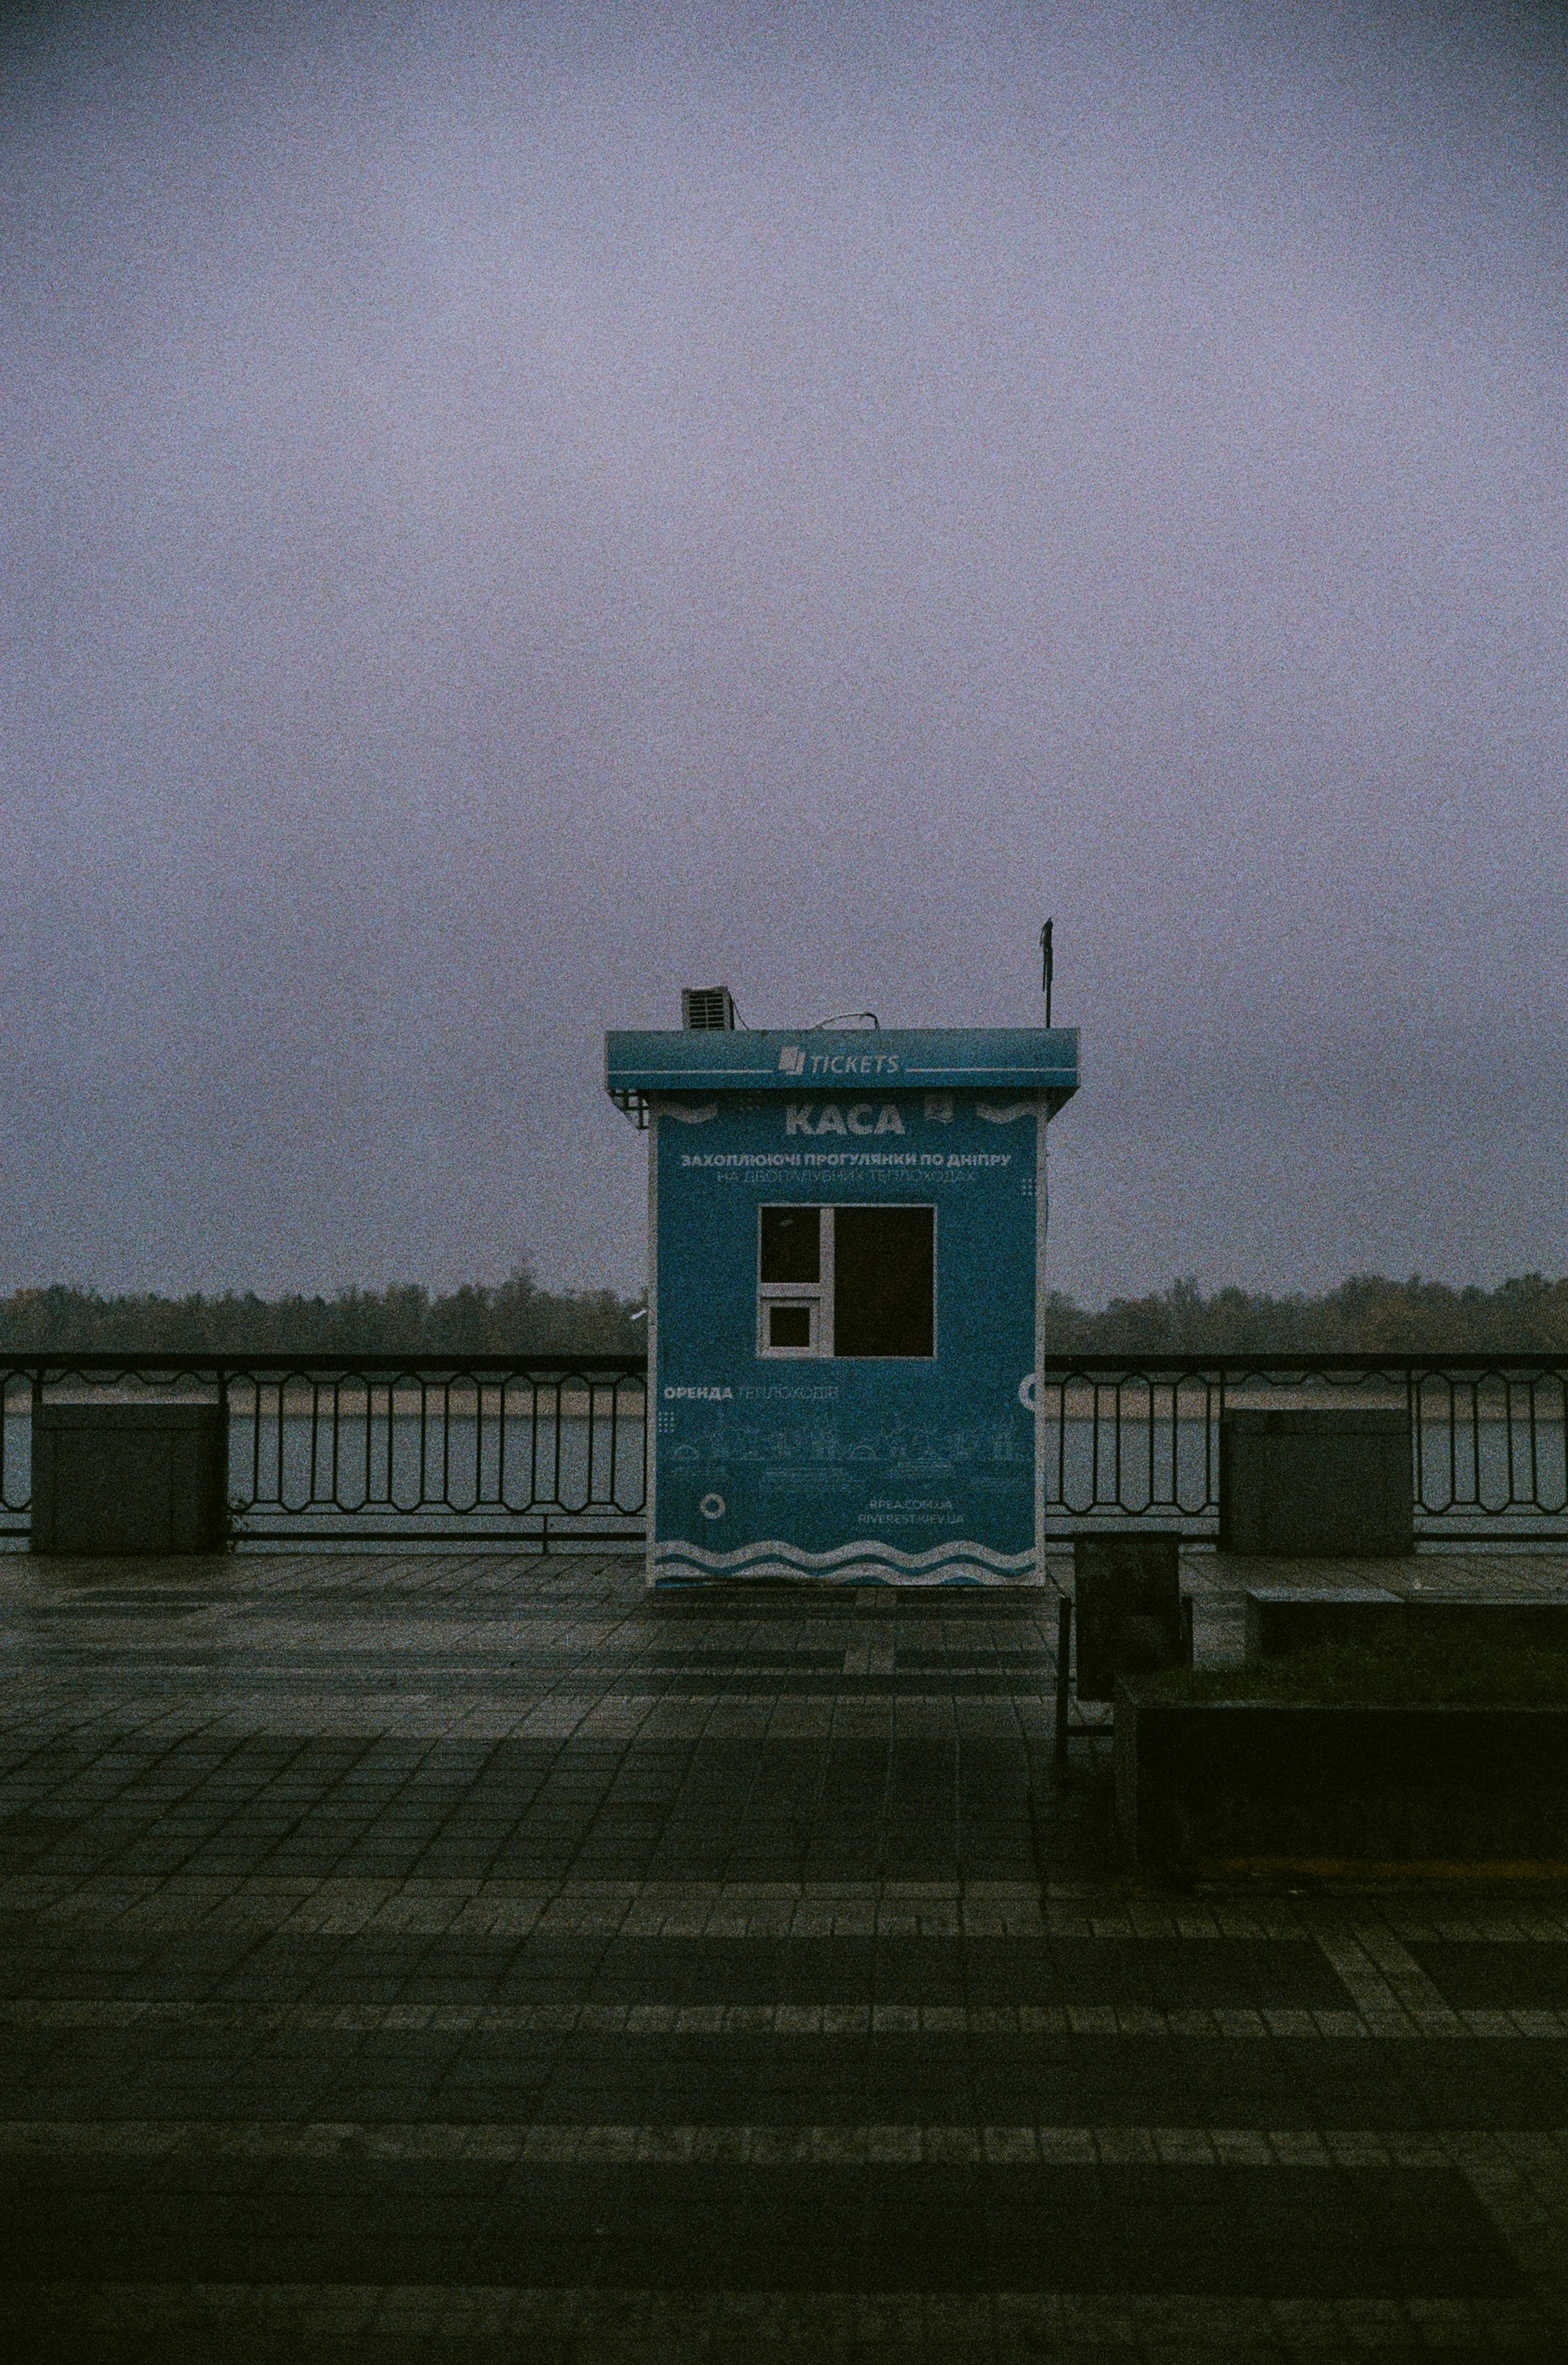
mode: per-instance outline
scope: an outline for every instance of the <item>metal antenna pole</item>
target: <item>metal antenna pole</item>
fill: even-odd
[[[1045,1020],[1047,1029],[1051,1025],[1052,987],[1054,972],[1053,920],[1047,919],[1042,925],[1039,938],[1042,961],[1042,989],[1045,998]]]

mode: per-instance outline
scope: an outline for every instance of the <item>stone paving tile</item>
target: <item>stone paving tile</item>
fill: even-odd
[[[738,2147],[713,2159],[531,2157],[521,2172],[500,2179],[403,2177],[396,2162],[357,2159],[346,2178],[330,2162],[279,2187],[206,2160],[200,2183],[122,2160],[109,2179],[77,2157],[11,2191],[6,2206],[7,2275],[16,2282],[68,2281],[89,2242],[103,2280],[212,2282],[319,2281],[329,2258],[337,2281],[735,2291],[1030,2292],[1249,2296],[1266,2282],[1272,2298],[1478,2299],[1510,2296],[1518,2270],[1466,2180],[1449,2166],[1246,2166],[1181,2158],[1098,2159],[1090,2167],[1026,2160],[812,2158],[807,2173]]]
[[[687,2119],[717,2125],[745,2122],[764,2098],[774,2124],[996,2124],[1019,2112],[1044,2124],[1091,2117],[1102,2124],[1225,2124],[1226,2119],[1305,2132],[1323,2126],[1418,2134],[1434,2128],[1552,2132],[1563,2120],[1562,2049],[1529,2044],[1391,2047],[1314,2037],[1227,2040],[1088,2034],[1010,2036],[963,2029],[811,2033],[790,2027],[630,2029],[532,2024],[334,2028],[157,2025],[9,2031],[0,2081],[0,2118],[29,2124],[65,2105],[73,2121],[141,2120],[165,2108],[183,2120],[267,2115],[363,2123],[408,2117],[414,2103],[443,2121],[598,2124]]]
[[[1271,2007],[1312,2012],[1344,2010],[1350,1998],[1319,1947],[1311,1941],[1215,1937],[1201,1947],[1173,1938],[708,1934],[700,1940],[616,1932],[599,1938],[468,1933],[424,1945],[230,1931],[183,1946],[179,1976],[187,1991],[213,2001],[304,1995],[318,2002],[395,1983],[401,2004],[464,2000],[578,2001],[614,2005],[698,2004],[958,2008],[970,2014],[1057,2007],[1064,2025],[1067,2007],[1158,2011],[1162,2026],[1179,2011],[1248,2012],[1255,2025]],[[167,1954],[159,1949],[143,1968],[127,1958],[124,1938],[72,1933],[18,1916],[0,1915],[5,1988],[17,1998],[88,1998],[107,1989],[127,2001],[141,1994],[143,1978],[169,1979]]]
[[[1511,1940],[1479,1945],[1473,1940],[1439,1940],[1414,1943],[1409,1949],[1413,1960],[1446,2003],[1456,2008],[1485,2004],[1495,2009],[1562,2013],[1568,2011],[1568,1945]]]
[[[646,1599],[628,1562],[427,1554],[122,1565],[0,1562],[0,2326],[27,2358],[397,2357],[942,2358],[1568,2354],[1567,1916],[1556,1893],[1145,1894],[1121,1871],[1089,1752],[1064,1794],[1050,1765],[1050,1597]],[[1456,1592],[1486,1579],[1518,1593],[1562,1588],[1561,1564],[1420,1553],[1405,1576]],[[1245,1565],[1192,1554],[1202,1654],[1236,1651]]]

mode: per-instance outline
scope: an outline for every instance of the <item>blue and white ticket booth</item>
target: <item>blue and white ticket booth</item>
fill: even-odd
[[[1035,1398],[1047,1218],[1047,1126],[1079,1082],[1076,1029],[751,1032],[722,1026],[608,1035],[607,1090],[649,1132],[650,1583],[663,1586],[752,1579],[922,1586],[1025,1584],[1042,1565],[1041,1439]]]

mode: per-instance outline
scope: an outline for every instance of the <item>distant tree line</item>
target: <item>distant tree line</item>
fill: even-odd
[[[412,1358],[477,1354],[638,1353],[645,1347],[646,1324],[635,1318],[640,1303],[607,1290],[557,1293],[540,1288],[525,1266],[498,1286],[469,1285],[434,1296],[418,1284],[265,1300],[254,1295],[107,1296],[62,1285],[21,1290],[0,1301],[0,1351],[15,1353],[103,1351],[160,1354],[394,1353]],[[1102,1310],[1086,1310],[1058,1293],[1047,1301],[1047,1341],[1049,1351],[1089,1353],[1411,1352],[1568,1351],[1568,1282],[1532,1274],[1507,1280],[1493,1290],[1360,1274],[1319,1296],[1256,1295],[1231,1287],[1206,1296],[1191,1278],[1143,1297],[1114,1299]]]
[[[1058,1294],[1047,1300],[1046,1329],[1048,1349],[1089,1353],[1424,1352],[1451,1353],[1568,1351],[1568,1278],[1551,1281],[1534,1273],[1506,1280],[1490,1291],[1473,1285],[1458,1289],[1415,1275],[1403,1283],[1367,1274],[1350,1277],[1324,1295],[1271,1295],[1226,1287],[1205,1297],[1193,1279],[1178,1280],[1170,1289],[1138,1298],[1114,1299],[1102,1311],[1086,1312]]]
[[[447,1295],[433,1295],[419,1284],[395,1284],[383,1291],[349,1289],[330,1296],[294,1295],[268,1300],[252,1294],[107,1296],[62,1285],[21,1290],[0,1301],[0,1352],[110,1351],[224,1355],[299,1353],[428,1355],[642,1353],[647,1325],[633,1318],[640,1301],[622,1298],[610,1290],[555,1293],[538,1287],[526,1266],[497,1286],[465,1285]]]

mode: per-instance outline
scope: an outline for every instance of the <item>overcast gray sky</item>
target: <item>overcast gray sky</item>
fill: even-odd
[[[1037,1024],[1036,926],[1057,917],[1059,1018],[1083,1028],[1083,1091],[1052,1132],[1055,1280],[1088,1300],[1170,1280],[1317,1288],[1361,1268],[1473,1279],[1567,1266],[1564,916],[1568,866],[1568,50],[1558,9],[1284,6],[278,6],[12,7],[0,32],[0,1071],[7,1169],[0,1280],[173,1289],[497,1278],[526,1252],[546,1281],[635,1285],[643,1271],[643,1145],[601,1097],[602,1029],[675,1023],[679,985],[727,979],[754,1025],[870,1006],[889,1024]]]

